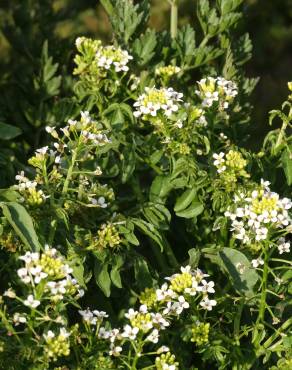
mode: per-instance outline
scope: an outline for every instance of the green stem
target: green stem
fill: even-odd
[[[289,117],[291,117],[292,113],[292,109],[291,108],[288,116],[286,120],[284,121],[279,133],[276,143],[274,147],[274,154],[276,155],[278,152],[278,148],[282,143],[283,138],[287,127],[289,123],[290,122]]]
[[[263,345],[263,346],[266,350],[274,341],[279,336],[287,329],[292,325],[292,318],[290,318],[279,328],[277,330]]]
[[[48,241],[48,245],[51,246],[53,245],[55,235],[57,227],[58,222],[57,219],[53,219],[51,222],[50,233],[49,231]]]
[[[257,322],[257,324],[264,321],[265,312],[266,308],[267,285],[267,280],[269,271],[268,264],[268,260],[267,245],[265,245],[264,256],[264,264],[262,280],[262,284],[261,289],[262,289],[261,296],[259,312]]]
[[[171,38],[174,39],[177,37],[178,21],[178,9],[177,0],[172,0],[171,3],[171,23],[170,28]]]
[[[240,326],[241,318],[244,306],[244,299],[243,297],[240,301],[237,313],[235,317],[234,324],[234,335],[237,345],[240,346],[240,339],[239,341],[240,335]]]
[[[77,157],[77,148],[73,151],[71,164],[68,170],[67,174],[62,191],[62,194],[65,195],[67,193],[70,182],[72,175],[74,167]]]

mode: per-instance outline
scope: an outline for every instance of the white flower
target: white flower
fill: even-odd
[[[151,313],[151,315],[152,323],[159,326],[161,330],[165,330],[170,324],[160,313]]]
[[[7,296],[7,297],[12,299],[16,298],[16,295],[14,291],[10,288],[8,290],[4,291],[3,296]]]
[[[283,242],[279,244],[278,243],[278,248],[279,254],[288,253],[290,252],[290,243],[288,242],[284,242],[286,241]]]
[[[148,312],[148,308],[147,305],[144,304],[139,307],[139,312],[144,313],[144,314]]]
[[[176,293],[173,290],[169,289],[168,285],[167,284],[163,284],[160,289],[157,289],[156,292],[156,296],[158,301],[160,301],[168,299],[172,299],[176,297]]]
[[[268,229],[264,227],[260,227],[262,228],[259,228],[255,230],[256,234],[256,238],[254,238],[258,241],[267,239]]]
[[[221,152],[218,154],[214,153],[213,156],[213,158],[216,160],[212,163],[217,167],[217,172],[220,173],[224,172],[226,170],[226,166],[224,165],[225,161],[224,156],[225,154],[222,152]]]
[[[107,208],[108,204],[106,202],[104,197],[99,197],[97,201],[97,204],[102,208]]]
[[[19,257],[19,259],[24,261],[26,264],[30,264],[32,262],[37,262],[39,259],[39,253],[35,252],[36,253],[26,252],[26,254],[22,256]]]
[[[98,319],[103,319],[108,317],[108,314],[104,311],[102,311],[94,310],[93,313]]]
[[[42,271],[42,267],[39,265],[35,266],[37,267],[31,267],[29,270],[29,271],[34,277],[34,281],[36,284],[40,283],[40,281],[48,276],[47,273],[46,273]]]
[[[27,268],[21,268],[17,270],[17,273],[21,280],[26,284],[30,283],[31,281],[31,279],[29,275],[28,276],[28,272]]]
[[[204,297],[202,301],[201,300],[200,304],[203,308],[204,309],[209,310],[207,311],[211,311],[213,307],[217,304],[216,300],[209,300],[209,298],[208,297]]]
[[[107,330],[103,327],[100,327],[99,331],[98,332],[98,337],[102,339],[109,339],[111,335],[111,332]]]
[[[251,262],[252,266],[255,268],[259,267],[260,265],[264,265],[264,261],[260,258],[256,259],[253,259]]]
[[[202,280],[201,283],[204,285],[200,287],[199,286],[199,290],[203,292],[204,293],[215,293],[214,287],[215,285],[213,281],[207,282],[206,280]]]
[[[116,346],[112,343],[110,346],[110,348],[109,355],[111,356],[118,357],[120,354],[122,350],[122,347],[120,346]]]
[[[20,314],[21,313],[16,312],[15,314],[14,312],[13,321],[16,327],[17,326],[20,324],[28,322],[27,321],[26,317],[25,316]]]
[[[187,294],[189,294],[191,296],[195,296],[200,289],[198,288],[198,284],[197,280],[193,279],[192,280],[192,287],[190,288],[185,288],[184,292]]]
[[[46,154],[48,150],[48,146],[44,146],[44,147],[37,149],[36,152],[37,154],[44,155]]]
[[[60,328],[60,331],[59,336],[65,339],[66,337],[67,339],[70,335],[70,333],[66,331],[67,330],[63,327],[64,328]]]
[[[130,320],[134,319],[138,313],[138,312],[131,308],[127,311],[129,312],[125,314],[125,317]]]
[[[88,307],[86,310],[80,310],[78,311],[79,313],[82,317],[84,321],[91,325],[96,325],[97,321],[97,319],[94,315],[93,312],[90,311]]]
[[[225,162],[224,158],[225,154],[222,152],[221,152],[218,154],[214,153],[213,156],[213,157],[215,160],[213,163],[216,167],[221,165]]]
[[[163,352],[169,352],[170,351],[169,347],[165,346],[161,346],[159,349],[158,347],[157,354],[165,353]]]
[[[159,331],[156,329],[155,329],[146,337],[146,341],[149,341],[153,343],[158,343],[159,337]]]
[[[49,330],[46,334],[44,332],[43,336],[47,342],[50,338],[51,339],[55,337],[55,333],[53,331]]]
[[[62,299],[64,294],[66,293],[67,289],[66,290],[67,284],[67,280],[65,279],[58,281],[50,281],[46,283],[47,288],[49,288],[51,294],[56,298],[60,300]]]
[[[121,335],[125,338],[129,338],[131,340],[135,340],[137,335],[139,331],[139,328],[135,327],[134,328],[127,324],[127,325],[124,326],[123,331]]]
[[[32,295],[28,295],[27,299],[23,301],[24,305],[25,305],[32,308],[35,308],[39,306],[41,302],[38,300],[34,299],[34,296]]]
[[[190,265],[188,265],[184,267],[182,266],[180,269],[182,273],[191,273],[192,271],[192,269]]]

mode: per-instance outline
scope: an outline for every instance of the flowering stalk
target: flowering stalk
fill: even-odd
[[[177,37],[178,21],[178,1],[176,0],[172,0],[170,1],[171,7],[171,23],[170,28],[171,38],[174,39]]]
[[[257,323],[265,321],[264,320],[264,318],[266,306],[267,284],[269,269],[268,265],[269,255],[267,251],[268,246],[269,245],[265,244],[264,253],[264,264],[263,269],[262,284],[261,288],[262,288],[261,296],[260,305]]]
[[[281,146],[285,132],[287,128],[291,121],[292,115],[292,109],[291,107],[288,115],[284,121],[279,133],[276,143],[273,149],[273,151],[275,155],[278,154],[279,147]]]

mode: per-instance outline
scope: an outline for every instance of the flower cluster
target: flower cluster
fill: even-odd
[[[79,313],[82,317],[84,321],[85,322],[89,325],[97,325],[97,322],[101,322],[103,319],[108,317],[108,315],[103,311],[94,310],[92,311],[88,308],[85,310],[80,310],[78,311]]]
[[[214,162],[213,162],[217,169],[217,171],[220,175],[223,172],[228,172],[230,175],[231,173],[236,177],[240,177],[238,176],[246,177],[250,177],[247,173],[244,168],[246,167],[247,163],[247,162],[242,156],[240,152],[234,150],[230,150],[225,156],[225,153],[221,152],[219,154],[215,153],[213,154]]]
[[[234,198],[234,204],[225,212],[225,216],[231,219],[232,230],[235,238],[241,240],[245,244],[257,242],[268,239],[270,230],[280,229],[288,226],[292,222],[287,211],[292,207],[292,203],[290,199],[286,198],[281,199],[277,193],[271,191],[269,187],[269,183],[262,181],[261,186],[257,189],[250,191],[245,194],[241,193]]]
[[[24,171],[22,171],[15,177],[19,184],[15,185],[14,186],[14,190],[15,189],[21,194],[22,198],[21,200],[31,206],[38,206],[45,202],[46,199],[48,198],[41,189],[37,189],[38,183],[35,181],[30,181],[25,175]],[[38,150],[36,154],[36,155],[40,155],[44,150],[47,150],[47,147],[39,149]]]
[[[177,66],[169,65],[168,66],[164,66],[156,68],[155,73],[158,76],[162,76],[160,77],[168,79],[171,77],[177,74],[181,71],[181,68]]]
[[[140,299],[141,304],[138,311],[132,308],[125,314],[125,318],[129,322],[121,329],[114,329],[108,330],[103,326],[99,327],[98,337],[110,342],[110,355],[116,357],[120,355],[126,341],[135,341],[139,343],[149,343],[158,344],[161,331],[165,330],[170,326],[173,319],[180,317],[184,311],[190,308],[194,296],[200,297],[198,302],[201,309],[210,311],[216,304],[215,300],[209,299],[208,294],[215,292],[213,281],[206,282],[207,273],[205,275],[200,269],[192,270],[190,266],[181,267],[181,272],[173,275],[167,278],[168,283],[164,283],[159,289],[148,289],[143,292]],[[158,369],[176,369],[178,366],[173,359],[175,358],[167,354],[157,357],[155,364]],[[94,311],[79,311],[84,320],[90,324],[95,325],[97,321],[101,321],[107,315],[104,313],[95,314]],[[160,353],[161,348],[155,352]],[[175,367],[165,367],[167,365]]]
[[[226,110],[237,95],[238,94],[237,85],[233,82],[220,77],[215,78],[211,77],[207,77],[198,81],[199,89],[195,91],[196,93],[202,101],[203,107],[209,108],[214,106],[214,104],[218,105],[220,110]]]
[[[203,323],[197,322],[195,327],[192,328],[192,335],[191,342],[193,342],[200,346],[203,344],[208,343],[209,337],[210,324],[208,323]]]
[[[100,167],[95,165],[95,169],[89,170],[88,166],[94,159],[94,155],[97,148],[111,143],[103,126],[92,118],[88,111],[81,111],[81,116],[79,120],[75,120],[69,119],[68,124],[64,127],[57,131],[56,127],[46,127],[46,130],[56,141],[52,143],[51,147],[46,146],[38,150],[35,154],[28,162],[36,168],[37,174],[32,182],[26,178],[23,172],[15,176],[19,183],[16,188],[28,204],[40,205],[44,202],[46,198],[50,197],[52,202],[63,194],[68,193],[69,181],[73,182],[75,178],[78,193],[74,189],[70,192],[74,202],[73,208],[69,196],[64,203],[64,207],[68,213],[73,213],[76,208],[76,196],[79,203],[88,207],[103,208],[107,208],[110,200],[114,198],[113,190],[108,188],[107,184],[101,184],[94,180],[97,176],[101,175],[102,171]],[[87,165],[84,171],[81,164],[85,162]],[[69,170],[71,162],[77,172],[73,171],[73,167]],[[44,191],[49,192],[49,195],[44,195]],[[38,190],[37,186],[45,190]]]
[[[129,61],[134,58],[125,50],[120,49],[122,48],[111,46],[107,46],[103,47],[100,47],[96,54],[96,59],[98,67],[103,68],[107,70],[113,67],[116,72],[126,72],[130,69],[127,65]]]
[[[117,249],[121,243],[122,239],[120,235],[118,230],[114,224],[109,222],[109,223],[101,225],[101,228],[97,231],[97,235],[95,236],[90,233],[85,236],[86,241],[90,244],[88,248],[92,250],[111,249]]]
[[[79,50],[80,55],[76,55],[75,59],[74,59],[77,66],[74,71],[74,74],[80,74],[82,75],[86,74],[98,77],[105,77],[105,72],[111,69],[116,72],[127,72],[129,69],[128,64],[133,58],[127,51],[115,46],[111,45],[107,46],[102,46],[101,40],[94,40],[84,37],[78,37],[76,40],[76,45],[78,52]]]
[[[35,253],[29,252],[19,258],[25,263],[25,267],[18,269],[17,273],[24,284],[29,284],[34,287],[43,282],[45,290],[49,295],[52,300],[57,301],[62,300],[66,294],[81,296],[83,295],[83,290],[81,290],[75,279],[71,276],[72,270],[64,260],[62,256],[59,255],[56,249],[47,247],[46,245],[44,253],[33,252]],[[31,293],[24,302],[24,305],[35,308],[41,304],[40,300],[36,299]]]
[[[145,93],[139,96],[138,100],[134,103],[134,107],[136,107],[136,111],[134,113],[135,116],[138,117],[142,116],[143,119],[147,119],[155,117],[160,113],[165,117],[170,117],[174,113],[178,111],[180,102],[182,101],[183,94],[175,91],[171,88],[164,88],[158,89],[154,87],[153,88],[145,87]]]
[[[278,241],[277,247],[278,249],[279,254],[288,253],[290,252],[290,242],[286,242],[285,238],[281,237]]]
[[[81,116],[79,121],[70,119],[69,120],[67,125],[61,129],[65,137],[70,138],[70,136],[76,137],[77,136],[82,143],[89,145],[101,146],[110,143],[110,141],[107,136],[105,132],[102,130],[100,125],[94,120],[93,120],[88,111],[81,111]],[[67,146],[66,144],[54,143],[54,146],[58,153],[62,153]],[[47,132],[51,134],[55,138],[59,138],[58,134],[54,127],[46,127]],[[56,154],[56,152],[49,154],[52,156]],[[59,163],[61,159],[57,159],[57,163]]]
[[[57,336],[54,332],[50,330],[46,333],[43,336],[45,340],[45,352],[46,356],[50,359],[57,360],[58,357],[65,356],[69,356],[70,352],[70,344],[69,339],[70,333],[65,330],[67,329],[63,328],[60,328],[60,332]]]
[[[175,356],[173,355],[169,352],[166,353],[161,355],[155,359],[155,363],[156,367],[157,370],[175,370],[179,369],[179,363],[175,361]]]

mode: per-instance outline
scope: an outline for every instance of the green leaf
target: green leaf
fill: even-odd
[[[111,269],[110,277],[113,284],[118,288],[122,288],[122,285],[120,273],[120,269],[124,262],[122,256],[117,255],[117,256],[114,257],[112,271]]]
[[[143,66],[147,64],[153,57],[155,53],[155,49],[157,44],[157,40],[155,31],[153,30],[147,30],[146,33],[141,35],[139,39],[136,39],[133,45],[133,53],[135,57],[135,60],[137,60],[139,65]]]
[[[238,22],[238,20],[242,17],[242,13],[230,13],[221,17],[220,21],[220,25],[219,30],[221,33],[232,27],[232,26]]]
[[[95,260],[95,265],[94,269],[95,279],[97,284],[103,292],[107,298],[108,296],[109,298],[111,291],[111,281],[110,276],[108,272],[108,264],[106,263],[102,263],[102,264],[97,260]]]
[[[134,224],[130,221],[128,219],[125,225],[118,225],[119,234],[120,232],[128,242],[136,246],[140,245],[139,244],[139,240],[136,237],[133,231],[134,231]]]
[[[292,151],[289,150],[289,148],[286,148],[282,153],[281,160],[284,171],[286,177],[287,183],[289,186],[292,185]]]
[[[109,16],[113,16],[114,14],[114,8],[110,0],[100,0],[100,1],[102,5],[105,9]]]
[[[138,4],[134,4],[132,0],[121,0],[109,1],[103,0],[103,4],[105,8],[108,13],[115,36],[120,43],[125,45],[129,45],[129,41],[133,38],[135,33],[137,34],[140,29],[144,27],[147,23],[149,16],[149,5],[148,0],[141,0]]]
[[[150,199],[151,201],[160,200],[166,197],[168,194],[173,188],[173,186],[170,181],[170,178],[166,176],[157,176],[153,181],[150,188]]]
[[[193,201],[189,207],[181,211],[176,212],[176,214],[178,217],[187,218],[192,218],[196,217],[202,213],[204,209],[204,208],[203,204],[195,200],[196,201]]]
[[[128,147],[127,146],[123,152],[122,169],[122,182],[123,184],[127,182],[133,173],[135,169],[136,163],[136,154],[134,145],[131,146]]]
[[[107,117],[109,119],[111,126],[118,125],[122,125],[126,122],[127,118],[131,123],[134,123],[134,119],[131,107],[128,105],[124,103],[118,104],[120,103],[112,103],[107,109],[103,111],[103,116]]]
[[[10,140],[22,134],[22,132],[19,127],[14,126],[1,122],[0,123],[0,140]]]
[[[3,213],[6,218],[24,244],[31,250],[35,251],[39,251],[41,248],[37,235],[35,231],[32,219],[23,206],[15,202],[9,202],[5,203],[3,201],[0,205],[3,211]]]
[[[152,275],[150,274],[147,262],[141,257],[137,257],[134,262],[134,266],[135,280],[137,283],[138,287],[142,290],[148,287],[151,287],[153,282],[152,277]]]
[[[153,225],[159,229],[166,230],[169,228],[169,224],[171,217],[171,215],[167,208],[164,205],[156,203],[147,203],[143,208],[143,213],[146,219]]]
[[[190,189],[188,189],[179,197],[177,199],[174,207],[174,211],[177,212],[181,211],[185,209],[189,206],[196,196],[196,189],[194,188]]]
[[[157,243],[160,247],[161,251],[163,251],[164,247],[164,243],[162,235],[159,232],[151,223],[145,221],[140,219],[132,218],[132,221],[140,230],[143,233],[148,236]]]
[[[220,5],[220,10],[223,15],[231,12],[235,10],[243,1],[244,0],[221,0],[219,1]]]
[[[188,251],[189,257],[189,264],[192,268],[196,268],[198,266],[200,258],[201,252],[200,254],[200,250],[193,248]]]
[[[184,62],[190,63],[191,59],[190,57],[194,55],[196,49],[195,40],[195,32],[193,28],[188,24],[179,29],[177,37],[174,42],[175,48],[177,49],[181,59]]]
[[[84,266],[81,260],[79,259],[75,259],[71,261],[70,260],[69,264],[73,271],[72,272],[73,277],[77,280],[78,284],[83,287],[87,287],[86,286],[84,279]]]
[[[16,191],[11,188],[7,189],[0,189],[0,201],[6,201],[15,202],[19,197],[19,193],[16,192]]]
[[[113,269],[111,271],[110,275],[112,283],[118,288],[122,288],[122,285],[120,273],[119,269],[117,267],[113,267]]]
[[[223,263],[224,268],[228,275],[230,276],[235,289],[241,293],[247,296],[251,296],[254,294],[253,290],[255,285],[259,278],[259,277],[255,270],[251,266],[250,262],[244,254],[234,249],[230,248],[222,248],[224,249],[218,253]],[[244,271],[239,272],[239,263],[243,270]]]

